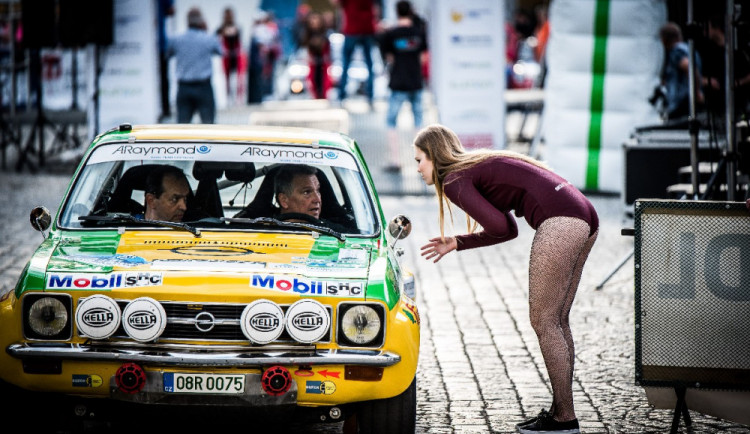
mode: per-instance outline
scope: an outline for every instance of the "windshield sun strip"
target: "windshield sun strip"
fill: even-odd
[[[339,146],[328,144],[313,145],[302,143],[292,143],[280,141],[276,142],[231,141],[226,139],[219,141],[192,139],[188,139],[177,141],[169,139],[148,139],[141,142],[166,143],[202,143],[221,144],[242,146],[246,145],[269,146],[278,145],[308,149],[330,149],[345,153],[351,157],[357,169],[357,175],[361,185],[368,194],[367,201],[369,205],[369,211],[373,217],[374,228],[372,234],[345,233],[349,235],[354,235],[364,238],[378,238],[382,232],[380,213],[380,208],[376,206],[374,199],[376,193],[368,181],[372,176],[366,177],[363,166],[356,153],[344,145]],[[55,227],[57,228],[75,231],[100,230],[110,230],[110,228],[92,228],[66,226],[62,224],[62,217],[69,204],[72,195],[93,154],[102,146],[132,144],[133,142],[121,139],[97,143],[87,151],[84,158],[68,188],[55,221]],[[224,231],[225,228],[208,226],[201,229]],[[122,164],[125,160],[116,162]],[[230,231],[235,229],[226,228]]]

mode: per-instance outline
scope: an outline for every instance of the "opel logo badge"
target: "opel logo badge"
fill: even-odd
[[[203,332],[207,332],[211,331],[214,327],[215,323],[215,318],[211,313],[207,312],[202,312],[195,316],[194,322],[195,320],[195,326],[199,331]]]

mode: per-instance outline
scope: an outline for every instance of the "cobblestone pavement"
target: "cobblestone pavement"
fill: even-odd
[[[514,424],[549,406],[551,397],[547,376],[535,336],[528,319],[528,258],[534,232],[523,221],[519,222],[519,238],[510,242],[491,247],[448,254],[436,265],[419,257],[419,247],[430,238],[439,234],[436,201],[432,196],[382,199],[386,217],[402,211],[415,221],[413,233],[404,242],[408,262],[416,273],[422,329],[422,341],[418,378],[419,392],[418,431],[432,433],[514,432]],[[672,410],[654,410],[649,406],[642,388],[634,384],[633,264],[631,260],[611,278],[600,291],[595,288],[632,249],[633,238],[620,236],[620,229],[633,223],[623,220],[619,198],[593,195],[592,200],[601,217],[600,234],[587,263],[571,315],[571,322],[577,349],[574,391],[576,409],[583,433],[623,433],[668,432],[671,426]],[[693,412],[693,432],[750,432],[749,428]],[[457,233],[465,227],[463,213],[453,215]]]
[[[410,237],[400,242],[405,251],[406,262],[416,274],[422,329],[422,338],[418,377],[418,433],[506,433],[514,431],[514,424],[548,406],[550,395],[546,374],[534,333],[529,324],[527,309],[527,263],[533,231],[521,221],[519,239],[496,246],[450,254],[436,265],[419,257],[419,248],[430,237],[438,234],[436,200],[430,196],[381,197],[386,217],[402,212],[412,218],[414,229]],[[623,222],[618,198],[595,195],[592,200],[600,213],[602,224],[599,238],[586,267],[572,313],[572,325],[577,346],[577,356],[574,387],[576,409],[584,433],[621,433],[668,432],[672,415],[671,410],[655,410],[649,407],[642,388],[634,384],[633,284],[632,262],[627,263],[600,291],[594,288],[632,248],[632,239],[619,235]],[[0,228],[0,288],[12,286],[41,237],[28,223],[28,213],[34,205],[43,205],[55,212],[69,180],[69,175],[0,173],[0,216],[4,223]],[[717,432],[750,433],[749,428],[692,412],[694,433]],[[316,432],[337,432],[341,425],[294,428]],[[454,215],[456,231],[463,227],[463,216],[459,211]]]

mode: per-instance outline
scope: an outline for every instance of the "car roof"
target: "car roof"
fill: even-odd
[[[131,142],[154,140],[194,141],[198,140],[231,142],[232,141],[283,144],[307,145],[314,146],[320,144],[331,146],[359,154],[356,143],[349,137],[341,133],[321,130],[312,128],[268,126],[230,125],[206,124],[171,124],[137,125],[123,124],[99,135],[94,141],[91,147],[114,141],[126,140]]]

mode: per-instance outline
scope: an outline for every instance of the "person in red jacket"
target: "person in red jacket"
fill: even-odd
[[[307,47],[309,71],[308,77],[309,85],[313,98],[318,99],[325,99],[331,86],[328,70],[331,64],[330,53],[330,45],[325,25],[322,14],[315,12],[311,12],[306,19],[306,24],[302,42]]]
[[[234,10],[230,7],[226,7],[224,11],[222,23],[216,32],[224,48],[224,54],[222,59],[226,82],[226,92],[230,103],[234,103],[237,96],[241,90],[241,80],[239,77],[241,70],[240,60],[242,52],[240,30],[236,23],[235,19]]]
[[[342,60],[342,73],[338,84],[339,92],[339,100],[343,101],[346,97],[346,87],[348,79],[348,69],[356,46],[361,46],[368,73],[368,78],[366,84],[366,95],[371,107],[373,100],[373,88],[374,82],[373,69],[372,50],[376,43],[375,37],[376,29],[376,7],[373,0],[330,0],[332,4],[339,7],[342,13],[341,31],[345,38],[343,47]]]
[[[598,216],[592,204],[580,191],[541,162],[516,152],[485,150],[466,151],[455,133],[443,125],[431,125],[421,130],[414,139],[415,155],[419,173],[427,185],[434,185],[439,203],[439,222],[442,235],[431,239],[422,248],[422,256],[437,263],[446,253],[496,244],[511,240],[517,236],[518,230],[512,212],[518,217],[523,217],[536,232],[531,249],[529,268],[529,308],[531,323],[537,335],[553,391],[553,401],[550,411],[543,410],[537,417],[517,425],[520,433],[579,433],[579,426],[574,409],[572,389],[574,358],[574,347],[569,321],[569,315],[585,262],[598,235]],[[447,200],[464,210],[470,222],[470,233],[453,237],[444,235],[443,203]],[[483,228],[476,232],[477,224]]]

